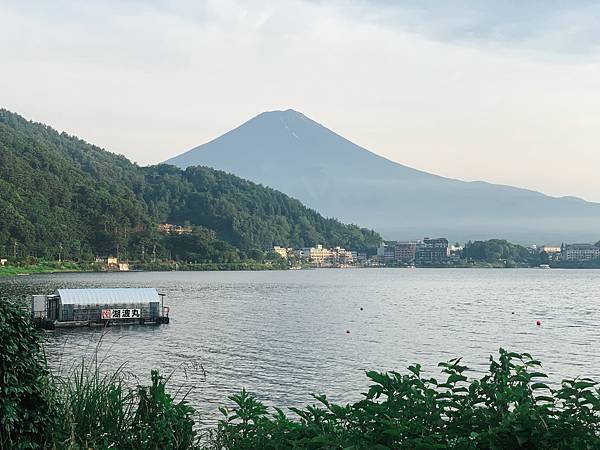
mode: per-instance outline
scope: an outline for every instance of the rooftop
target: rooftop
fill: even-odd
[[[100,305],[123,304],[145,304],[153,302],[159,302],[160,298],[158,292],[153,288],[106,288],[104,289],[58,289],[57,294],[60,298],[63,305],[69,304],[82,305]]]

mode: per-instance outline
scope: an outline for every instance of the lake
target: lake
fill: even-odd
[[[104,333],[98,354],[104,367],[113,368],[125,363],[125,370],[147,383],[152,367],[171,375],[172,388],[191,388],[189,399],[203,414],[207,424],[219,415],[217,407],[227,402],[226,397],[244,387],[266,402],[283,407],[303,405],[312,401],[310,393],[324,393],[339,402],[358,400],[368,385],[366,370],[402,370],[414,362],[421,363],[429,374],[438,375],[437,363],[460,355],[475,375],[484,370],[490,354],[496,353],[499,347],[532,354],[543,361],[544,369],[555,383],[564,377],[585,376],[600,377],[600,270],[489,269],[324,269],[295,271],[231,272],[100,273],[40,275],[0,279],[0,296],[24,297],[32,293],[49,293],[60,287],[154,287],[167,295],[165,303],[171,306],[171,324],[154,327],[113,327]],[[46,350],[51,366],[62,372],[82,358],[92,358],[103,330],[80,329],[47,333]]]

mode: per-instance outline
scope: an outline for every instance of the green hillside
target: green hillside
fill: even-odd
[[[30,122],[16,114],[0,109],[0,256],[12,255],[16,248],[18,256],[33,256],[48,258],[90,259],[98,255],[118,254],[136,260],[156,248],[157,256],[221,262],[259,256],[274,245],[301,247],[320,243],[360,250],[372,249],[381,238],[376,233],[324,217],[284,194],[226,173],[204,167],[191,167],[183,170],[167,165],[140,167],[126,159],[44,125]],[[195,232],[177,237],[160,234],[155,226],[160,223],[190,224]]]

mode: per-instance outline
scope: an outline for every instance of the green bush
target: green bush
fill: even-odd
[[[152,385],[148,387],[138,387],[137,395],[138,401],[136,412],[133,419],[131,428],[132,432],[131,449],[186,449],[193,448],[196,442],[196,435],[193,417],[195,413],[194,409],[183,400],[175,403],[173,399],[165,390],[165,382],[156,370],[151,373]]]
[[[469,381],[465,374],[467,368],[460,364],[460,359],[441,364],[443,380],[423,377],[420,365],[410,366],[408,374],[368,372],[372,384],[362,401],[347,405],[338,405],[329,401],[325,396],[316,396],[319,405],[293,410],[297,417],[289,418],[279,409],[272,415],[264,405],[244,391],[230,399],[236,404],[231,411],[222,407],[223,417],[207,448],[230,449],[336,448],[369,449],[592,449],[600,449],[600,392],[593,381],[586,379],[564,380],[556,390],[541,381],[546,375],[539,370],[540,363],[527,354],[511,353],[501,349],[498,359],[490,358],[489,373],[479,379]]]
[[[25,313],[16,305],[4,299],[0,299],[0,449],[9,448],[21,449],[46,447],[50,441],[55,413],[52,404],[51,380],[40,344],[40,337]]]
[[[50,376],[40,343],[40,336],[26,313],[13,303],[0,299],[0,449],[27,449],[44,448],[67,449],[98,449],[113,448],[130,450],[147,449],[189,449],[197,446],[197,433],[194,429],[195,410],[184,399],[176,400],[166,392],[166,382],[157,371],[151,371],[152,385],[130,388],[126,375],[121,368],[104,374],[95,358],[90,364],[80,363],[64,378]]]

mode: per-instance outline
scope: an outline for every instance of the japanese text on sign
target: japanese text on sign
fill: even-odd
[[[103,320],[116,319],[132,319],[141,317],[140,313],[140,309],[103,309],[102,312],[101,317]]]

